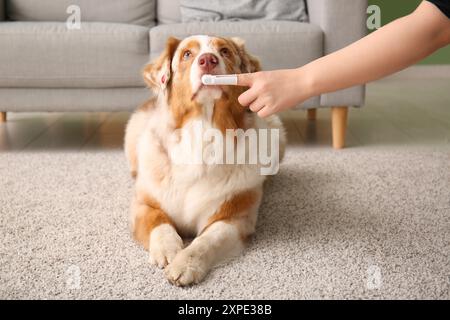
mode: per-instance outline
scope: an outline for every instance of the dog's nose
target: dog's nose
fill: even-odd
[[[210,72],[211,71],[217,66],[219,62],[217,56],[216,56],[213,54],[209,53],[205,53],[200,56],[198,60],[198,64],[201,69],[206,72]]]

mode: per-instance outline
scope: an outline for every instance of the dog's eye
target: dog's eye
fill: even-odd
[[[183,60],[187,60],[191,58],[192,54],[193,53],[189,50],[186,50],[183,54]]]
[[[220,50],[220,54],[224,57],[229,57],[231,54],[229,49],[227,48],[223,48]]]

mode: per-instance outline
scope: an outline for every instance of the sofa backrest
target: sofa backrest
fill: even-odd
[[[81,11],[81,21],[94,22],[111,22],[132,24],[146,26],[150,26],[154,24],[156,17],[156,0],[6,0],[6,14],[9,20],[18,21],[66,21],[70,15],[67,11],[67,8],[72,5],[76,5],[80,7]]]
[[[181,23],[183,19],[182,18],[180,0],[158,0],[156,5],[157,9],[157,15],[156,20],[158,24],[166,24]],[[235,8],[239,8],[240,4],[244,6],[250,2],[246,1],[241,1],[231,0],[238,3],[231,3],[231,6]],[[305,21],[307,18],[307,13],[303,12],[302,17]],[[254,0],[251,4],[256,4],[258,0]],[[262,5],[259,5],[260,10]],[[209,0],[203,0],[206,2]],[[304,1],[302,0],[296,0],[299,1]],[[306,0],[305,3],[306,8]],[[258,15],[258,13],[255,14]],[[263,13],[260,14],[263,15]]]
[[[180,4],[180,0],[157,0],[157,21],[159,24],[163,24],[180,23],[181,21]]]

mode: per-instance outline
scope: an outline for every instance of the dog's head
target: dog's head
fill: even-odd
[[[246,51],[244,41],[238,38],[227,38],[204,36],[192,36],[182,40],[177,39],[172,37],[168,39],[164,52],[156,60],[145,67],[143,74],[145,80],[152,89],[159,94],[164,94],[167,98],[168,105],[179,113],[190,114],[195,111],[199,113],[201,108],[213,101],[229,107],[227,109],[237,109],[237,98],[246,88],[231,86],[206,86],[202,84],[201,77],[205,74],[236,74],[260,71],[260,62]]]

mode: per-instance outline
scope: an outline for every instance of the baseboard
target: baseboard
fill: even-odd
[[[392,80],[425,79],[450,79],[450,65],[416,65],[396,73],[384,79],[388,80]]]

